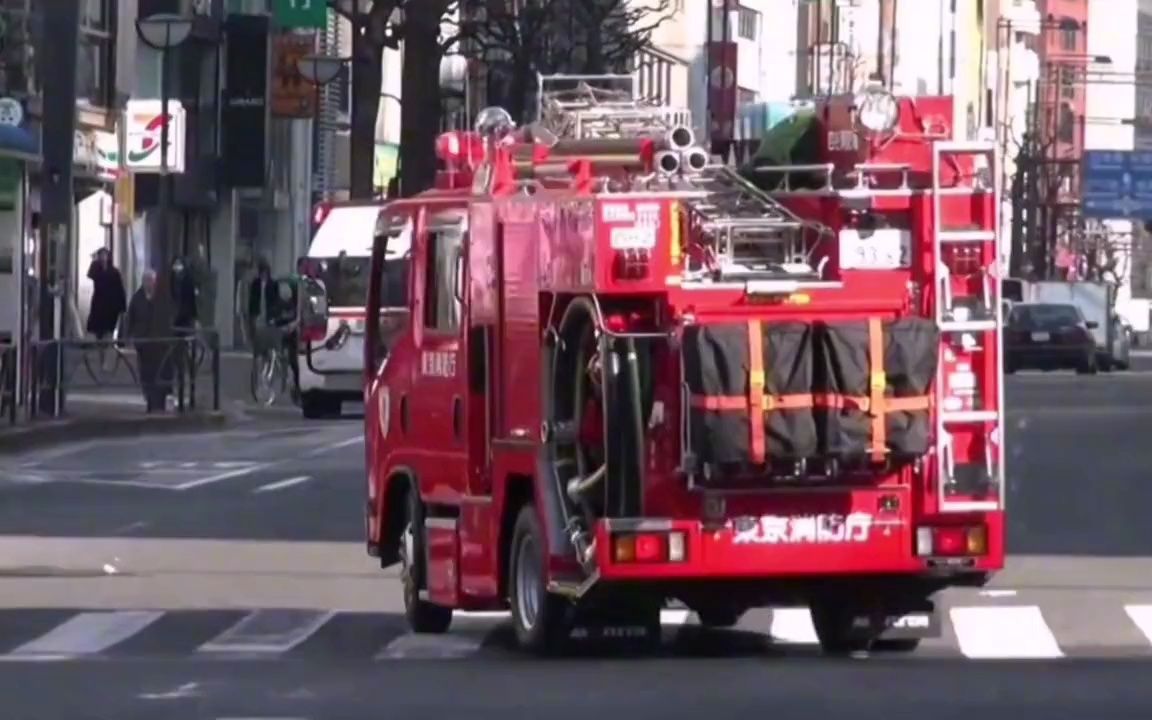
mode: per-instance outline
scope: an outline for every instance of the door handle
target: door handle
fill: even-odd
[[[454,437],[457,441],[461,441],[462,435],[463,423],[462,400],[460,396],[454,396],[452,404],[452,421]]]

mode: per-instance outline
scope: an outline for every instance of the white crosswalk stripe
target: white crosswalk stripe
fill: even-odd
[[[1136,626],[1140,630],[1150,643],[1152,643],[1152,605],[1127,605],[1125,608],[1126,613]]]
[[[198,648],[201,653],[283,654],[302,643],[318,631],[337,614],[331,611],[324,612],[291,610],[260,610],[252,613],[217,637]]]
[[[47,633],[12,650],[9,655],[15,657],[25,657],[67,659],[80,656],[95,655],[134,636],[162,617],[165,613],[152,611],[110,611],[80,613]]]
[[[41,611],[39,626],[26,619],[33,610],[0,610],[0,661],[19,662],[131,656],[135,654],[192,654],[203,659],[270,659],[312,653],[327,658],[354,656],[366,661],[462,660],[492,649],[510,650],[508,641],[493,642],[493,637],[510,637],[508,612],[458,612],[448,633],[437,635],[418,635],[407,632],[402,615],[394,613],[352,613],[318,610],[260,609],[256,610],[166,611]],[[1094,626],[1109,647],[1089,649],[1115,657],[1152,654],[1152,603],[1100,606],[1072,601],[1057,609],[1079,608],[1075,627],[1052,617],[1039,605],[1020,604],[951,606],[941,609],[945,637],[927,642],[931,651],[975,661],[1057,659],[1076,656],[1077,643],[1066,634],[1092,635]],[[761,637],[780,647],[816,648],[818,644],[810,613],[806,608],[777,608],[741,622],[732,636]],[[665,644],[671,654],[698,635],[696,614],[684,609],[668,609],[661,613]],[[209,624],[203,613],[216,614]]]
[[[982,606],[978,607],[956,607],[951,609],[950,616],[961,651],[966,657],[974,659],[1025,659],[1058,658],[1064,655],[1055,637],[1045,621],[1039,608],[1034,606]]]

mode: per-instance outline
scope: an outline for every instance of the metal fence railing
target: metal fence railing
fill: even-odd
[[[173,410],[178,413],[220,409],[220,345],[216,331],[191,331],[166,337],[135,338],[126,340],[71,339],[33,342],[20,349],[13,346],[0,346],[0,408],[9,423],[59,417],[69,413],[70,406],[82,405],[88,408],[138,406],[149,412]]]

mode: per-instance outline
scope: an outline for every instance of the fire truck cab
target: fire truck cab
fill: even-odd
[[[474,131],[444,135],[438,149],[444,166],[437,189],[383,206],[376,225],[368,292],[365,343],[366,549],[386,567],[401,564],[407,619],[415,633],[446,632],[455,610],[510,609],[518,643],[537,652],[562,648],[574,632],[627,628],[658,638],[660,609],[681,602],[708,627],[732,626],[753,606],[807,606],[825,652],[910,648],[939,630],[932,596],[945,587],[982,585],[1004,562],[1004,463],[994,145],[951,140],[951,98],[896,98],[878,86],[811,105],[805,156],[777,162],[763,156],[739,170],[716,163],[696,142],[685,113],[640,101],[626,77],[542,77],[538,121],[517,129],[498,107],[481,112]],[[408,314],[379,307],[393,282],[408,293]],[[392,245],[411,249],[410,263],[392,266]]]

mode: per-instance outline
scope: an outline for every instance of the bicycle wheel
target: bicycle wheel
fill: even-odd
[[[282,379],[278,376],[281,371],[281,363],[277,353],[268,353],[259,365],[255,383],[254,398],[257,403],[267,406],[273,405],[278,398],[280,390],[279,383]]]

